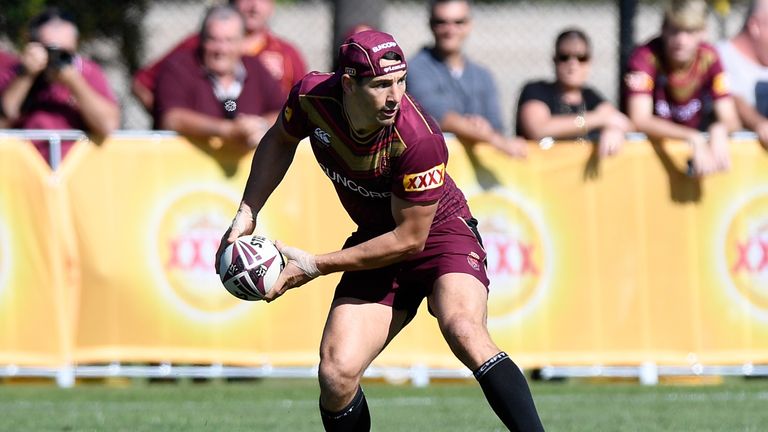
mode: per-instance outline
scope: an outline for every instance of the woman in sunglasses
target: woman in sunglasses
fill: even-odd
[[[556,37],[554,58],[555,81],[538,80],[529,82],[524,86],[518,99],[516,123],[517,134],[531,140],[539,140],[542,146],[550,145],[556,140],[572,140],[582,142],[588,139],[598,142],[599,154],[603,156],[616,154],[624,141],[624,134],[632,129],[632,125],[628,118],[602,97],[597,91],[586,85],[590,69],[591,48],[589,40],[585,33],[577,29],[566,29]]]

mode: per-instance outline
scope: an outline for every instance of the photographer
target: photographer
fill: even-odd
[[[72,18],[67,14],[52,8],[33,18],[28,27],[28,42],[21,52],[19,62],[8,70],[0,71],[0,98],[3,112],[13,128],[26,129],[78,129],[101,136],[107,135],[119,126],[120,113],[115,97],[109,86],[102,70],[97,64],[77,54],[78,30]],[[36,146],[47,160],[49,151],[47,142],[35,142]],[[62,155],[66,155],[73,143],[65,141],[62,145]]]

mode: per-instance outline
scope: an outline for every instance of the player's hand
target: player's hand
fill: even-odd
[[[279,251],[287,258],[288,262],[272,288],[263,299],[269,303],[282,295],[287,290],[301,286],[312,280],[321,274],[317,267],[315,256],[307,252],[297,248],[284,245],[278,241],[275,244]]]
[[[238,238],[244,235],[252,234],[255,229],[256,223],[255,218],[250,207],[243,201],[230,226],[224,234],[221,239],[219,247],[216,253],[215,264],[215,268],[217,275],[219,272],[220,258],[227,246],[232,243]]]

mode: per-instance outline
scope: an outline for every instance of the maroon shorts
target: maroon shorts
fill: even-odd
[[[399,310],[407,310],[411,318],[416,312],[422,300],[431,293],[435,282],[440,276],[449,273],[465,273],[473,276],[488,288],[489,282],[485,269],[486,255],[480,236],[476,228],[477,221],[473,218],[466,220],[458,217],[443,223],[432,229],[422,252],[406,260],[378,269],[345,272],[336,289],[334,298],[350,297],[368,302],[387,305]],[[356,232],[346,240],[344,249],[369,240],[371,236]]]

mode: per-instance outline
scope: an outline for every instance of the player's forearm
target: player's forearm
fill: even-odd
[[[345,271],[353,271],[380,268],[403,260],[410,256],[423,250],[424,242],[414,238],[400,238],[395,232],[391,231],[353,247],[330,253],[316,256],[316,262],[319,270],[323,274]]]

